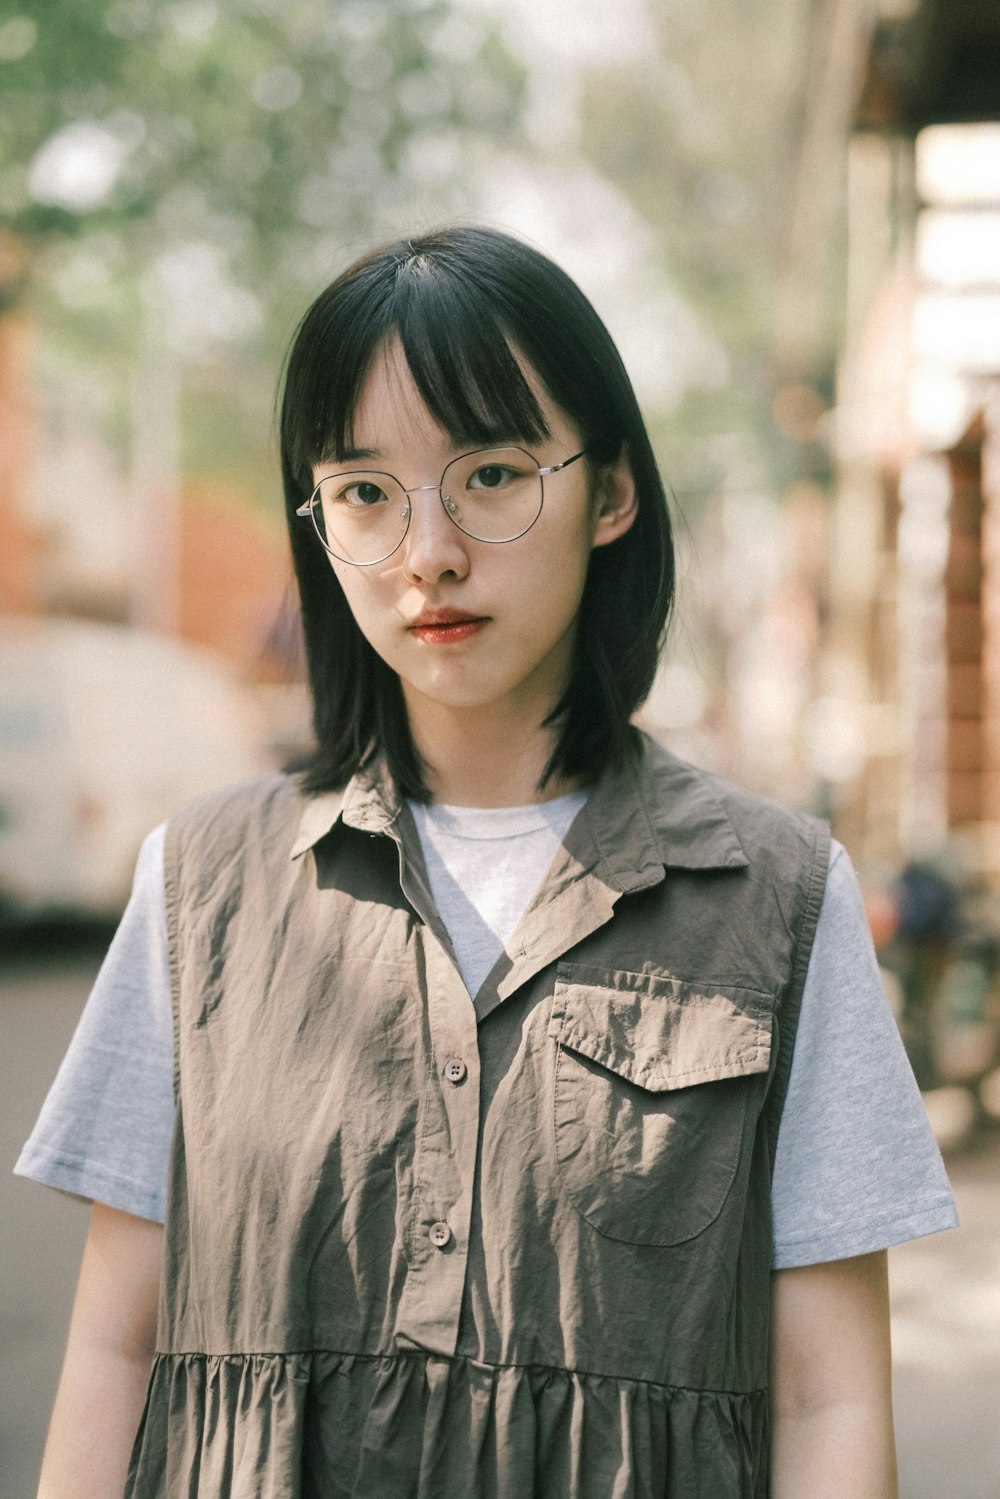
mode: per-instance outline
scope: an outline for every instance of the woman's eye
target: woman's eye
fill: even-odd
[[[387,499],[385,492],[380,486],[370,481],[352,483],[341,491],[340,498],[349,505],[359,508],[366,508],[379,504]]]
[[[501,487],[513,477],[513,471],[508,465],[490,464],[481,466],[474,471],[470,477],[468,483],[468,488],[487,489],[495,489]]]

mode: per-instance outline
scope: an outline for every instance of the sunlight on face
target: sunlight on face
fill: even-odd
[[[500,544],[472,539],[450,519],[437,490],[444,467],[471,445],[458,443],[435,422],[419,394],[398,341],[392,341],[376,355],[362,388],[353,425],[354,452],[364,453],[363,466],[391,474],[409,491],[412,513],[405,540],[387,560],[366,568],[330,559],[360,629],[378,654],[399,675],[414,730],[432,705],[464,713],[497,713],[537,724],[553,706],[565,684],[571,666],[578,614],[592,548],[616,539],[631,522],[631,487],[612,483],[605,474],[595,483],[584,460],[544,479],[544,500],[538,520],[523,536]],[[583,441],[573,425],[533,380],[551,436],[529,450],[543,467],[561,462],[578,452]],[[316,482],[341,465],[316,465]]]

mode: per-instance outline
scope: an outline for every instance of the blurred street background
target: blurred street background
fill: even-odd
[[[126,898],[141,837],[190,795],[283,762],[310,742],[301,653],[275,461],[274,398],[281,356],[314,293],[371,243],[442,222],[479,221],[518,232],[560,261],[589,294],[621,346],[675,499],[682,582],[670,649],[643,718],[684,757],[830,820],[858,868],[891,1002],[958,1192],[962,1230],[893,1251],[899,1440],[905,1499],[997,1499],[1000,1494],[1000,366],[1000,6],[992,0],[357,0],[15,0],[0,13],[0,1134],[0,1494],[31,1494],[85,1222],[85,1210],[9,1177]]]

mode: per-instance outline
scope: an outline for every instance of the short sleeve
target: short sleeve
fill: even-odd
[[[852,1257],[956,1226],[957,1214],[941,1157],[882,985],[855,875],[845,850],[833,844],[828,882],[810,961],[778,1140],[772,1191],[774,1269]]]
[[[149,835],[140,851],[131,898],[100,970],[72,1040],[31,1135],[15,1167],[16,1174],[160,1223],[165,1215],[167,1165],[174,1121],[172,1019],[163,873],[164,825]]]

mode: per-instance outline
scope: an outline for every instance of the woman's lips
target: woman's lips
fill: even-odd
[[[425,610],[409,628],[411,634],[428,644],[447,644],[461,642],[480,632],[488,621],[488,617],[475,616],[457,609]]]

